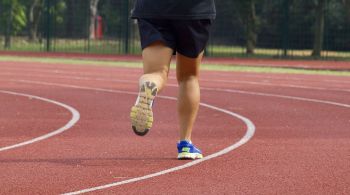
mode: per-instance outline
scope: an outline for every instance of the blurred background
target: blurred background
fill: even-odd
[[[206,52],[206,56],[217,57],[236,57],[324,59],[350,60],[350,0],[220,0],[216,0],[217,16],[212,29],[212,35]],[[110,54],[140,54],[139,36],[136,22],[129,17],[135,0],[0,0],[0,50],[40,52],[64,52]]]

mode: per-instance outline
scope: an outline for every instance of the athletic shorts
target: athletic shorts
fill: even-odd
[[[187,57],[196,58],[205,48],[209,38],[209,29],[212,23],[210,19],[192,20],[182,20],[160,19],[151,19],[139,18],[138,21],[142,49],[144,49],[153,43],[157,41],[161,41],[167,46],[173,49],[175,54],[177,52]]]

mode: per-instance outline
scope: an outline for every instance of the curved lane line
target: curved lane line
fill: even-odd
[[[80,114],[77,110],[72,107],[62,103],[52,100],[45,98],[27,94],[14,92],[2,90],[0,90],[0,93],[3,93],[18,96],[22,96],[39,100],[53,104],[62,107],[66,109],[72,113],[72,117],[70,121],[67,124],[60,128],[47,134],[37,137],[33,139],[16,144],[0,148],[0,152],[1,152],[17,148],[47,139],[51,137],[61,133],[69,129],[75,125],[78,121],[80,118]]]
[[[238,90],[224,89],[216,88],[212,88],[202,87],[206,90],[211,91],[217,91],[229,93],[235,93],[247,95],[261,96],[278,98],[295,100],[296,101],[304,101],[309,102],[318,103],[340,107],[346,108],[350,108],[350,105],[348,104],[325,100],[321,100],[302,97],[274,94],[258,92],[254,92]],[[103,189],[115,186],[138,181],[161,175],[172,172],[177,171],[175,166],[175,168],[170,169],[160,172],[133,179],[118,182],[109,184],[102,186],[97,187],[73,192],[66,193],[66,195],[75,194],[80,194],[84,193]],[[122,91],[113,90],[96,88],[85,87],[73,85],[60,84],[43,82],[32,81],[22,80],[11,80],[13,81],[27,83],[42,85],[55,86],[65,87],[72,88],[90,90],[95,90],[103,92],[107,92],[122,93]],[[224,154],[231,151],[247,142],[251,137],[247,135],[249,130],[249,126],[246,134],[240,141],[233,145],[221,151]],[[187,164],[182,165],[178,170],[186,168],[193,165],[198,163],[194,161]],[[222,155],[215,153],[206,157],[213,158]],[[135,93],[127,92],[124,94],[137,94]],[[197,160],[199,164],[202,160]],[[205,104],[205,106],[211,106],[206,104]],[[171,99],[176,99],[174,98],[168,98]],[[254,129],[255,132],[255,126]]]
[[[200,103],[200,105],[217,111],[222,112],[237,118],[241,120],[246,124],[247,128],[245,135],[237,142],[222,150],[207,156],[201,159],[192,161],[188,163],[168,169],[154,173],[143,176],[130,179],[99,186],[85,189],[72,192],[65,193],[62,195],[73,195],[86,193],[109,188],[126,184],[140,181],[167,174],[169,173],[178,171],[212,159],[230,152],[248,142],[253,136],[255,132],[255,126],[249,119],[237,114],[227,110],[203,103]],[[159,96],[157,97],[168,99],[176,100],[176,98],[165,96]]]
[[[320,100],[316,99],[293,96],[275,94],[258,92],[254,92],[239,90],[229,89],[215,88],[205,87],[201,87],[201,89],[209,91],[216,91],[221,92],[232,93],[250,95],[263,96],[268,97],[272,97],[302,101],[312,102],[325,104],[342,107],[349,108],[350,108],[350,105],[348,104],[331,101],[325,100]],[[10,80],[12,81],[26,83],[43,85],[56,86],[73,88],[91,90],[101,91],[108,92],[112,92],[114,91],[118,93],[122,93],[122,91],[105,89],[95,88],[71,85],[61,84],[52,83],[35,81],[23,80]],[[178,85],[168,84],[168,86],[175,87]],[[125,94],[136,94],[130,92]]]
[[[100,190],[129,183],[135,182],[155,177],[163,175],[169,173],[177,171],[190,167],[208,160],[212,159],[230,152],[248,142],[253,136],[255,132],[255,126],[249,119],[245,117],[227,110],[203,103],[200,103],[201,106],[224,113],[241,120],[246,124],[247,128],[245,135],[237,142],[224,149],[220,151],[207,156],[203,158],[198,160],[192,161],[188,163],[158,172],[151,174],[143,176],[104,185],[90,188],[72,192],[65,193],[65,195],[81,194],[84,193]],[[79,89],[99,91],[103,92],[120,93],[132,95],[137,95],[137,93],[117,90],[111,90],[99,88],[84,87],[73,85],[58,84],[42,82],[33,82],[20,80],[19,82],[25,82],[35,84],[47,85]],[[177,100],[177,98],[166,96],[157,96],[160,98],[173,100]],[[11,81],[16,81],[15,79]]]

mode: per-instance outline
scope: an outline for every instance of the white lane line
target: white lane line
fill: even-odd
[[[339,77],[339,76],[331,75],[310,75],[313,76],[317,76],[324,77],[321,79],[313,80],[307,79],[303,77],[293,77],[293,74],[289,74],[284,77],[280,77],[278,74],[274,74],[277,76],[261,75],[257,75],[245,74],[244,77],[256,78],[265,79],[284,80],[290,81],[291,80],[298,81],[317,82],[321,81],[324,82],[344,83],[350,83],[350,80],[334,80],[325,78],[326,77]],[[223,78],[227,77],[230,78],[237,75],[227,74],[217,73],[213,73],[213,75]],[[301,74],[304,76],[311,76],[308,74]],[[254,72],[244,72],[246,73],[250,73],[254,74]],[[345,79],[347,77],[345,76],[341,76],[342,77]],[[235,72],[238,73],[239,75],[239,72]]]
[[[72,117],[68,123],[62,127],[56,130],[44,135],[37,137],[33,139],[16,144],[8,146],[2,147],[0,148],[0,152],[17,148],[31,144],[47,139],[51,137],[59,134],[69,129],[75,125],[78,121],[80,118],[80,114],[77,110],[72,107],[54,100],[49,99],[37,96],[22,93],[12,92],[13,91],[0,90],[0,93],[3,93],[18,96],[22,96],[35,99],[53,104],[62,107],[66,109],[72,113]]]
[[[350,108],[350,104],[341,103],[332,101],[315,99],[302,97],[283,95],[267,93],[258,92],[254,92],[239,90],[229,89],[213,88],[205,87],[201,87],[201,89],[209,91],[214,91],[239,94],[252,95],[259,96],[272,97],[302,101],[303,101],[326,104],[334,106],[349,108]],[[37,81],[21,80],[12,80],[10,81],[19,82],[32,84],[45,85],[52,86],[56,86],[72,88],[90,90],[92,90],[104,92],[121,93],[130,94],[135,94],[137,93],[130,92],[126,92],[117,90],[107,89],[95,88],[87,87],[72,85],[61,84],[44,82]],[[169,85],[173,87],[177,85]]]
[[[316,76],[316,78],[308,79],[304,77],[296,77],[292,76],[295,74],[286,74],[282,75],[277,73],[272,76],[262,74],[258,75],[252,75],[248,73],[250,73],[254,74],[254,72],[244,72],[244,75],[239,72],[234,72],[237,74],[231,74],[213,73],[212,75],[219,77],[224,80],[230,79],[231,82],[232,78],[237,78],[234,80],[238,80],[246,78],[247,79],[251,78],[260,79],[260,80],[254,82],[268,83],[265,81],[267,80],[271,80],[270,84],[272,84],[284,81],[296,81],[301,82],[305,81],[309,83],[319,83],[321,82],[330,84],[334,84],[337,86],[329,86],[330,88],[334,87],[343,88],[344,86],[345,85],[340,86],[338,86],[342,84],[346,84],[350,83],[350,80],[346,79],[349,78],[345,76],[325,75],[311,75],[307,74],[303,75],[303,74],[300,76]],[[337,77],[343,79],[341,80],[329,79],[331,78],[329,77]],[[299,85],[295,85],[295,84],[290,87],[295,87],[293,86],[299,87]],[[287,84],[281,84],[278,86],[289,85]],[[285,77],[281,77],[281,75],[283,76]],[[252,81],[248,81],[246,82],[250,82]]]
[[[175,167],[154,173],[147,175],[130,179],[99,186],[93,187],[71,192],[64,193],[64,195],[72,195],[81,194],[94,191],[101,190],[125,184],[141,181],[173,172],[174,172],[190,167],[217,157],[225,154],[230,152],[248,142],[253,136],[255,131],[255,127],[253,123],[248,119],[242,116],[227,110],[216,107],[205,103],[201,103],[201,107],[202,106],[218,111],[222,112],[237,118],[241,120],[246,124],[247,128],[246,133],[239,141],[220,151],[213,154],[207,156],[201,159],[189,162],[180,166]],[[169,99],[174,99],[172,98],[166,98]],[[165,96],[161,96],[164,98]]]
[[[90,76],[94,76],[92,77],[100,76],[105,77],[110,75],[114,72],[103,72],[99,74],[95,73],[87,72],[76,72],[68,70],[62,70],[54,69],[50,70],[46,69],[45,70],[41,69],[29,68],[31,69],[21,68],[12,68],[14,67],[8,68],[1,68],[0,66],[0,69],[3,69],[9,71],[17,71],[30,73],[31,72],[42,73],[46,74],[49,73],[57,75],[70,75],[75,76],[73,75]],[[128,76],[130,73],[131,72],[136,75],[138,75],[142,72],[138,69],[131,69],[136,71],[131,71],[128,69],[121,69],[119,70],[114,70],[115,73],[126,72],[128,72]]]
[[[321,81],[324,82],[341,83],[345,84],[350,83],[350,81],[346,80],[337,80],[324,78],[322,79],[313,80],[297,77],[292,76],[294,75],[288,75],[288,77],[283,77],[275,76],[277,77],[272,77],[268,75],[250,75],[249,73],[255,74],[253,73],[255,72],[243,72],[245,73],[244,77],[257,78],[265,79],[286,80],[290,81],[291,80],[300,81],[317,82]],[[37,68],[39,69],[30,69],[11,67],[0,67],[0,69],[11,70],[17,70],[21,71],[25,70],[28,71],[32,71],[44,73],[52,73],[68,75],[71,74],[76,74],[81,75],[83,74],[81,72],[71,72],[73,71],[67,69],[63,70],[58,70],[55,68],[48,69],[44,70]],[[135,68],[126,68],[120,67],[117,72],[124,71],[128,71],[128,72],[132,71],[134,73],[139,73],[139,70]],[[223,78],[226,77],[232,78],[232,76],[236,76],[231,74],[217,73],[212,74]],[[83,75],[96,76],[96,74],[87,73],[84,73]],[[320,75],[318,76],[325,77],[329,76],[327,75]],[[106,76],[105,74],[103,75],[102,74],[98,76]],[[242,73],[240,72],[233,72],[236,73]]]
[[[311,87],[298,85],[286,84],[280,84],[266,83],[260,82],[240,81],[219,80],[200,79],[201,81],[212,82],[226,83],[245,84],[255,85],[270,86],[286,87],[290,88],[307,89],[323,91],[327,91],[346,92],[350,93],[350,89],[327,88],[321,87]],[[100,81],[113,82],[134,83],[138,83],[133,80],[119,79],[112,79],[96,78],[77,76],[56,76],[36,75],[33,74],[29,75],[21,74],[17,74],[15,75],[27,76],[33,77],[50,78],[66,79],[83,80],[91,80]],[[15,74],[11,73],[0,73],[0,75],[6,75],[11,76]],[[175,79],[175,77],[169,77],[169,79]],[[173,86],[171,84],[167,86]]]
[[[206,90],[213,91],[225,92],[230,93],[235,93],[249,95],[263,96],[270,97],[282,98],[286,99],[290,99],[294,100],[311,102],[318,103],[327,104],[341,107],[350,108],[350,105],[348,104],[341,103],[325,100],[320,100],[316,99],[308,98],[293,96],[284,95],[265,93],[258,92],[254,92],[239,90],[226,89],[216,88],[212,88],[200,87]]]
[[[283,87],[298,88],[305,89],[322,90],[335,91],[350,92],[350,89],[346,89],[342,88],[342,89],[337,88],[338,86],[332,88],[316,87],[303,86],[299,85],[291,84],[279,84],[267,82],[251,81],[240,81],[234,80],[236,81],[222,79],[222,80],[201,79],[199,80],[207,82],[232,83],[257,85],[268,86],[276,86]],[[29,71],[33,72],[44,73],[49,73],[62,74],[66,75],[69,74],[74,75],[91,76],[97,76],[96,75],[97,74],[85,73],[83,74],[78,72],[58,71],[37,70],[33,69],[29,69]],[[8,75],[12,73],[10,73],[2,73],[2,75]],[[176,79],[175,77],[169,76],[169,79]],[[7,68],[10,69],[18,70],[20,69],[12,68]],[[105,75],[99,74],[98,76],[107,76]],[[74,76],[77,77],[83,78],[84,77],[78,76]],[[346,82],[344,81],[338,81],[341,82]],[[269,77],[270,78],[274,79],[272,78],[274,77]],[[107,80],[109,79],[105,79],[103,80]],[[40,76],[41,75],[37,76],[40,77]],[[311,82],[316,82],[314,81],[313,81]]]
[[[213,82],[226,83],[244,84],[258,85],[265,86],[269,86],[286,87],[293,88],[306,89],[321,90],[332,91],[349,92],[350,92],[350,90],[346,89],[336,89],[332,88],[316,87],[303,86],[299,85],[289,84],[278,84],[262,82],[244,81],[226,80],[215,80],[215,81],[207,79],[201,79],[201,81]]]
[[[249,119],[245,117],[227,110],[220,108],[204,103],[200,103],[201,106],[214,110],[224,113],[237,118],[241,120],[246,124],[247,128],[245,135],[237,142],[229,146],[222,150],[198,160],[192,161],[183,165],[175,167],[158,172],[151,174],[139,177],[112,183],[100,186],[85,189],[72,192],[65,193],[65,195],[81,194],[84,193],[91,192],[108,188],[125,184],[129,183],[136,182],[163,175],[169,173],[177,171],[190,167],[208,160],[212,159],[230,152],[248,142],[253,136],[255,132],[255,126]],[[100,88],[85,87],[73,85],[57,84],[53,83],[41,82],[35,82],[20,80],[17,82],[22,82],[34,84],[54,86],[65,87],[77,89],[91,90],[104,92],[119,93],[137,95],[137,93],[117,90],[104,89]],[[177,98],[166,96],[158,96],[156,97],[173,100],[177,100]]]
[[[206,90],[213,91],[218,91],[230,93],[235,93],[249,95],[259,96],[272,97],[286,99],[290,99],[296,101],[303,101],[315,103],[319,103],[329,105],[341,107],[346,108],[350,108],[349,104],[340,103],[331,101],[314,99],[308,98],[291,96],[275,94],[264,93],[245,91],[239,90],[235,90],[212,88],[205,88]],[[111,187],[119,185],[125,184],[124,182],[130,183],[146,179],[153,177],[159,176],[160,173],[154,173],[149,175],[137,178],[135,179],[140,179],[135,181],[134,179],[127,180],[96,187],[73,192],[65,193],[68,194],[79,194],[93,191],[100,190]],[[16,81],[18,82],[22,82],[34,84],[55,86],[68,87],[80,89],[95,90],[108,92],[112,92],[115,90],[101,89],[97,88],[97,89],[86,87],[74,86],[62,84],[48,83],[32,81]],[[245,142],[241,144],[241,145],[248,141],[251,137],[246,134],[244,138],[238,142]],[[173,167],[172,169],[166,170],[161,174],[165,174],[170,172],[175,171]],[[233,145],[223,150],[229,150],[231,151],[235,149]],[[247,134],[249,129],[249,124],[248,126]],[[193,165],[187,165],[181,166],[191,166]],[[180,169],[188,168],[184,167]],[[131,94],[136,94],[134,93],[128,93]],[[212,155],[217,155],[216,153]],[[195,161],[190,163],[195,163]],[[172,99],[174,98],[169,98]],[[238,147],[240,146],[235,146]]]

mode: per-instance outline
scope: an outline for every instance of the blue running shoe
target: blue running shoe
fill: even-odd
[[[195,159],[199,159],[203,158],[202,152],[192,144],[192,142],[184,140],[177,143],[178,153],[178,159],[181,160],[190,159],[194,160]]]

